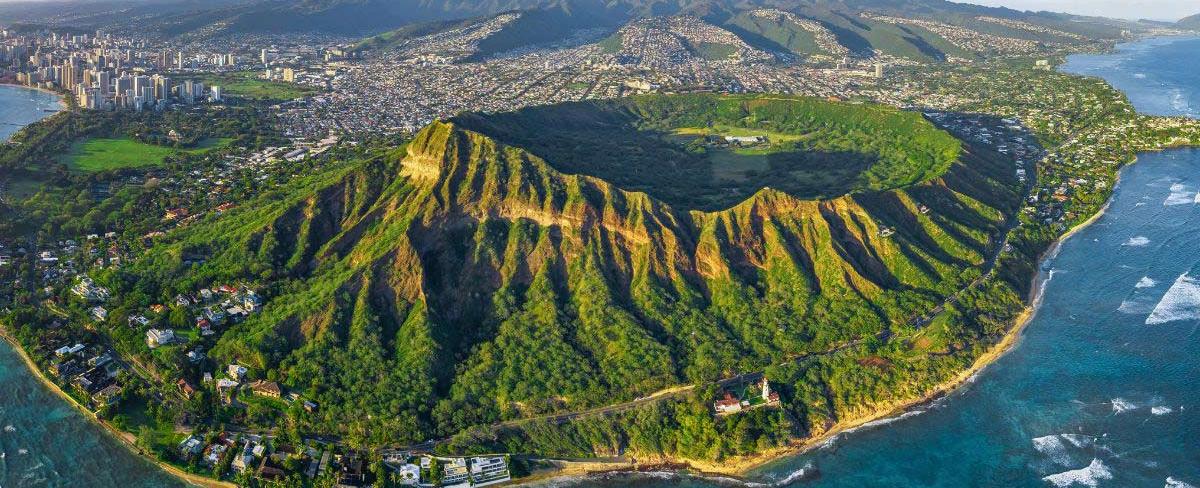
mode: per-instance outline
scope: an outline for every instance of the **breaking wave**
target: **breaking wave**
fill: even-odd
[[[1170,476],[1166,479],[1164,488],[1196,488],[1195,486],[1177,479]]]
[[[1065,445],[1059,435],[1048,435],[1032,439],[1034,449],[1040,453],[1046,456],[1052,461],[1063,466],[1069,464],[1071,459]]]
[[[1111,400],[1112,408],[1114,414],[1118,414],[1137,409],[1137,405],[1123,398],[1118,397]]]
[[[1171,192],[1168,197],[1164,200],[1163,205],[1166,206],[1171,206],[1195,203],[1195,197],[1191,191],[1189,191],[1187,186],[1180,183],[1171,184],[1170,190]]]
[[[1135,288],[1141,289],[1144,288],[1148,288],[1156,286],[1157,282],[1149,277],[1145,276],[1139,280],[1135,286]]]
[[[1047,476],[1042,479],[1060,488],[1063,488],[1078,484],[1083,486],[1096,487],[1100,480],[1107,480],[1113,477],[1111,470],[1101,461],[1095,457],[1088,466],[1079,469],[1071,470]]]
[[[1155,406],[1151,408],[1151,414],[1158,416],[1165,415],[1173,412],[1174,411],[1171,407],[1163,406]]]
[[[1136,299],[1137,298],[1132,298],[1123,301],[1118,308],[1118,312],[1134,315],[1146,314],[1152,311],[1154,303]]]
[[[1146,325],[1154,325],[1183,320],[1193,320],[1200,319],[1200,279],[1193,278],[1184,273],[1178,277],[1171,287],[1158,303],[1145,321]]]
[[[1124,243],[1121,245],[1132,247],[1142,247],[1147,245],[1151,242],[1150,239],[1144,236],[1136,236],[1130,238]]]

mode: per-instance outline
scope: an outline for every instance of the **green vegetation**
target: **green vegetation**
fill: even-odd
[[[799,25],[784,18],[772,19],[747,13],[736,15],[724,26],[739,34],[748,41],[766,48],[771,48],[803,55],[820,54],[828,55],[833,54],[824,51],[817,44],[813,34]]]
[[[201,140],[194,148],[174,148],[144,143],[128,138],[91,138],[77,142],[59,160],[73,170],[87,172],[103,171],[126,168],[135,168],[160,165],[167,157],[180,152],[191,154],[202,154],[210,150],[228,145],[233,140],[229,138],[218,138]]]
[[[737,53],[737,46],[727,44],[706,42],[702,42],[694,45],[689,45],[689,47],[698,57],[708,60],[722,60],[727,59]]]
[[[620,32],[616,32],[600,41],[598,44],[605,54],[615,54],[621,51],[623,43],[623,36]]]
[[[875,107],[785,98],[678,96],[634,99],[483,117],[465,117],[427,127],[404,149],[373,155],[268,191],[219,217],[209,216],[164,238],[134,264],[96,276],[125,301],[112,309],[117,317],[213,283],[252,283],[271,299],[262,311],[223,332],[209,353],[217,365],[235,361],[250,368],[252,377],[274,379],[322,406],[314,413],[290,409],[286,415],[303,431],[338,433],[354,444],[402,443],[469,432],[475,426],[632,399],[681,383],[703,383],[803,355],[844,348],[843,368],[853,368],[853,354],[876,353],[876,339],[883,330],[905,331],[915,311],[929,309],[947,294],[978,276],[986,249],[1020,199],[1006,162],[985,152],[967,157],[959,141],[910,113]],[[689,152],[667,128],[739,132],[755,126],[776,135],[782,152],[853,145],[876,154],[857,194],[807,201],[777,190],[760,190],[731,208],[703,212],[664,203],[644,194],[625,191],[600,178],[564,173],[573,167],[593,175],[652,162],[651,151]],[[682,438],[657,450],[710,459],[777,444],[801,427],[772,409],[714,425],[705,396],[682,402],[656,435]],[[643,143],[626,147],[604,140],[606,152],[580,149],[581,133],[613,119],[626,124],[608,134]],[[639,177],[659,185],[687,171],[641,167]],[[119,338],[123,351],[155,361],[135,332]],[[744,431],[738,444],[711,444],[728,429]],[[923,385],[933,380],[896,374],[891,381]],[[505,440],[512,447],[538,448],[540,440]],[[828,380],[855,393],[858,378]],[[939,372],[960,365],[954,357],[940,360]]]
[[[319,92],[317,89],[307,86],[277,81],[269,81],[260,78],[262,72],[254,71],[245,71],[232,73],[210,73],[200,77],[201,81],[207,85],[220,85],[227,96],[231,96],[264,100],[289,100],[306,97]]]
[[[626,189],[642,191],[680,208],[717,209],[733,205],[768,185],[800,198],[827,197],[868,190],[883,190],[910,185],[943,174],[961,155],[961,143],[914,113],[877,105],[855,105],[798,97],[686,95],[682,96],[643,96],[613,101],[564,104],[490,116],[464,115],[454,120],[466,128],[488,134],[533,152],[563,172],[595,175]],[[769,147],[740,149],[705,143],[704,137],[686,138],[679,134],[729,136],[767,136]]]

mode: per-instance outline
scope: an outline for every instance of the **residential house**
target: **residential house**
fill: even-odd
[[[229,377],[239,382],[245,379],[245,377],[248,371],[246,367],[236,364],[230,364],[227,368],[227,373]]]
[[[741,401],[730,392],[726,391],[724,396],[725,397],[714,402],[714,409],[717,414],[735,413],[742,410]]]
[[[176,338],[174,331],[171,329],[151,329],[146,332],[146,341],[149,348],[155,348],[173,343]]]
[[[251,389],[255,394],[278,399],[282,397],[282,390],[279,384],[275,382],[265,381],[260,380],[251,383]]]
[[[180,452],[185,458],[189,458],[192,456],[198,455],[203,452],[204,447],[204,443],[202,439],[194,435],[191,435],[179,444]]]
[[[176,384],[180,391],[185,397],[190,399],[196,392],[195,388],[184,378],[180,378]]]
[[[107,318],[109,313],[108,310],[101,306],[95,306],[90,311],[92,316],[96,321],[101,322],[105,321]]]
[[[82,343],[78,343],[73,346],[65,346],[58,348],[60,349],[55,350],[55,354],[60,357],[76,354],[86,348]]]
[[[92,396],[93,402],[97,405],[111,405],[117,402],[122,391],[121,387],[114,383],[101,389]]]
[[[506,459],[499,456],[488,456],[484,457],[475,457],[470,459],[471,482],[473,486],[484,486],[501,483],[511,480],[511,476],[509,470]]]
[[[465,458],[451,458],[445,459],[439,458],[442,463],[443,472],[442,485],[449,487],[460,485],[463,486],[468,486],[470,482],[469,480],[470,472]]]

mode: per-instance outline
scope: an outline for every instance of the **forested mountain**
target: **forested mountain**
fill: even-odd
[[[537,108],[511,114],[469,115],[427,126],[406,147],[306,180],[171,234],[133,265],[107,279],[133,308],[169,300],[178,293],[217,283],[248,282],[264,285],[269,299],[263,312],[224,332],[211,356],[249,366],[252,376],[275,379],[321,404],[321,412],[304,418],[318,431],[352,434],[379,442],[408,442],[457,433],[476,425],[633,399],[673,385],[714,380],[793,357],[886,336],[976,278],[1006,220],[1020,206],[1020,192],[1008,158],[958,140],[915,114],[881,106],[841,104],[802,98],[696,95],[647,97]],[[749,148],[727,145],[723,134],[766,134]],[[827,172],[834,161],[851,167]]]
[[[1123,29],[1137,28],[1134,24],[1045,13],[1022,13],[1010,10],[939,2],[864,2],[790,1],[642,3],[634,2],[598,4],[581,0],[529,10],[515,10],[496,15],[485,15],[462,20],[421,22],[366,38],[358,47],[384,51],[397,48],[409,51],[438,42],[441,37],[470,31],[479,41],[470,60],[488,57],[518,48],[560,41],[586,29],[612,32],[598,42],[607,52],[627,61],[644,58],[647,44],[655,50],[690,54],[712,59],[735,54],[740,61],[769,59],[773,55],[823,56],[833,59],[850,56],[870,57],[880,54],[924,62],[956,60],[974,61],[998,55],[1032,55],[1059,48],[1086,49],[1120,37]],[[728,39],[709,46],[692,45],[690,39]],[[662,40],[677,38],[684,46],[663,45]]]
[[[603,27],[613,28],[638,18],[662,16],[691,15],[719,25],[733,23],[743,25],[746,19],[736,19],[752,10],[771,9],[789,12],[820,23],[842,35],[862,38],[852,49],[866,49],[868,44],[879,45],[897,41],[893,37],[921,37],[919,29],[903,31],[884,27],[878,38],[870,35],[881,27],[858,17],[863,13],[914,18],[957,26],[985,34],[1012,36],[1048,41],[1062,36],[1046,33],[1042,28],[1095,38],[1116,39],[1124,28],[1136,28],[1136,24],[1044,12],[1025,12],[938,0],[487,0],[311,0],[302,1],[261,0],[251,2],[189,3],[162,1],[152,9],[140,9],[136,17],[129,17],[127,4],[115,2],[97,2],[136,21],[139,27],[151,26],[166,35],[247,33],[320,32],[343,35],[373,35],[414,24],[466,19],[513,11],[549,11],[555,19],[573,28]],[[1014,23],[979,20],[983,17],[1030,24],[1037,27],[1033,31]],[[105,22],[116,23],[116,17],[104,17]],[[557,23],[545,23],[546,27],[556,27]]]

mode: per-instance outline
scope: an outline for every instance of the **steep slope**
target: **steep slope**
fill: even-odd
[[[955,25],[993,35],[1048,41],[1061,36],[1047,31],[1057,31],[1099,39],[1119,39],[1123,29],[1140,29],[1136,23],[1114,21],[1043,12],[1025,12],[938,0],[519,0],[314,0],[299,2],[267,0],[245,3],[175,4],[138,18],[138,27],[152,26],[169,35],[194,34],[208,36],[236,33],[273,33],[313,31],[344,35],[372,35],[413,24],[473,18],[513,11],[546,11],[562,17],[573,28],[602,27],[611,28],[638,18],[684,15],[697,16],[720,26],[732,20],[746,21],[742,14],[759,9],[778,9],[819,21],[829,27],[849,28],[839,19],[843,16],[855,17],[864,12],[926,20]],[[902,31],[884,27],[875,40],[877,48],[888,48],[893,41],[903,50],[909,50]],[[1034,26],[1033,30],[1012,24],[1007,26],[978,20],[981,16]],[[861,37],[875,32],[861,28],[856,34]],[[562,26],[557,23],[542,23],[555,31]],[[541,34],[530,28],[526,33],[535,37]]]
[[[1176,24],[1177,27],[1187,29],[1200,29],[1200,14],[1196,14],[1179,20]]]
[[[451,434],[474,425],[631,399],[675,384],[716,379],[800,355],[877,337],[905,324],[978,275],[991,241],[1020,200],[1008,161],[969,147],[941,174],[898,188],[810,201],[767,188],[731,208],[709,211],[674,208],[643,193],[624,190],[594,176],[567,174],[528,150],[451,122],[437,122],[422,130],[405,149],[356,164],[172,235],[135,265],[129,280],[147,295],[169,297],[200,284],[244,280],[270,283],[265,311],[224,332],[211,354],[223,361],[238,361],[322,403],[321,411],[305,421],[322,431],[356,432],[378,442],[401,442]]]

